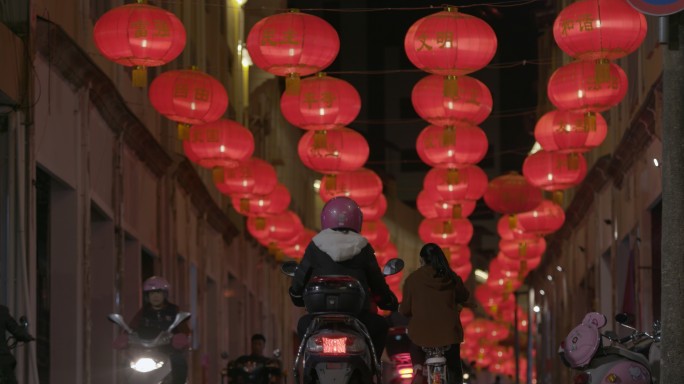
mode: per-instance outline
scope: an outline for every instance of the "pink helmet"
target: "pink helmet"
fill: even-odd
[[[156,276],[152,276],[144,281],[143,288],[143,292],[162,290],[168,292],[170,289],[170,285],[164,278]]]
[[[334,229],[341,228],[353,230],[357,233],[361,231],[363,218],[363,214],[360,208],[356,202],[350,198],[343,196],[339,196],[333,198],[326,203],[321,212],[321,225],[322,229]]]

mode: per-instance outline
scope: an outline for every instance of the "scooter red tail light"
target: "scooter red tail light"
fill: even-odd
[[[586,384],[590,383],[590,380],[591,378],[589,374],[585,372],[584,372],[577,374],[574,378],[573,384]]]
[[[346,354],[347,337],[337,337],[333,338],[325,337],[321,337],[322,344],[323,348],[323,354]]]
[[[362,340],[359,339],[353,335],[347,334],[327,334],[323,335],[318,335],[310,338],[307,344],[307,350],[311,352],[333,355],[351,354],[364,352],[366,348]]]

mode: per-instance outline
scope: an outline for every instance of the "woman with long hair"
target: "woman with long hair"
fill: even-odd
[[[467,301],[470,295],[461,278],[451,269],[442,249],[437,244],[429,243],[423,246],[420,252],[420,263],[421,267],[408,276],[403,287],[403,300],[398,311],[409,318],[408,335],[412,342],[411,356],[414,367],[414,382],[422,382],[422,365],[425,359],[424,347],[449,347],[445,353],[449,378],[457,378],[452,382],[457,382],[463,375],[460,357],[460,344],[463,340],[463,328],[460,321],[460,309]]]

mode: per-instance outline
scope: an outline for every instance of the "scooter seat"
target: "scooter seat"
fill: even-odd
[[[647,358],[643,355],[639,353],[623,348],[611,346],[603,348],[603,349],[606,354],[612,354],[619,355],[625,358],[636,362],[641,364],[645,367],[649,367],[649,362]]]

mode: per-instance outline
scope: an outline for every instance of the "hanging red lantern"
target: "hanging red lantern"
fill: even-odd
[[[519,223],[517,219],[517,215],[513,215],[516,217],[512,220],[509,214],[501,217],[497,223],[497,231],[499,235],[502,239],[509,240],[521,239],[538,237],[538,235],[524,232],[520,227]]]
[[[312,230],[305,228],[302,232],[295,236],[294,240],[287,241],[279,243],[278,245],[284,255],[294,259],[299,260],[303,257],[305,251],[308,245],[316,234],[316,232]]]
[[[382,220],[373,221],[369,221],[364,218],[361,231],[361,235],[366,238],[371,245],[375,248],[381,248],[385,246],[390,240],[390,234],[385,224]]]
[[[466,281],[469,277],[471,273],[473,268],[471,263],[469,260],[468,262],[457,264],[453,263],[449,263],[451,268],[462,280]]]
[[[518,276],[518,269],[503,263],[495,257],[490,263],[488,268],[489,272],[486,284],[500,287],[507,293],[511,293],[521,285],[520,281],[517,280]]]
[[[484,201],[490,209],[496,212],[504,214],[513,214],[530,210],[537,206],[543,199],[542,192],[540,189],[530,184],[523,176],[516,172],[512,172],[495,178],[490,181],[484,196]]]
[[[314,76],[301,80],[299,93],[285,92],[281,97],[280,103],[281,111],[285,119],[293,125],[306,130],[327,130],[344,127],[356,119],[361,107],[360,95],[352,85],[343,80],[328,76],[324,72],[319,72]]]
[[[333,62],[339,51],[340,43],[338,35],[334,28],[324,20],[316,16],[292,10],[290,12],[272,15],[262,19],[255,24],[250,31],[247,38],[247,49],[254,64],[261,69],[277,76],[286,76],[286,87],[289,92],[299,93],[299,77],[309,75],[321,71]]]
[[[460,312],[460,319],[461,323],[464,328],[468,326],[475,318],[474,314],[472,310],[468,308],[462,308]]]
[[[398,257],[398,250],[396,246],[391,241],[383,246],[375,249],[375,253],[378,263],[381,268],[390,260]]]
[[[482,123],[491,113],[493,103],[491,94],[486,85],[474,78],[467,76],[461,76],[457,78],[457,94],[452,96],[444,96],[444,77],[437,75],[428,75],[416,83],[413,88],[411,98],[414,109],[421,118],[436,126],[446,126],[464,122],[474,125]]]
[[[536,238],[532,238],[512,240],[500,240],[499,245],[500,251],[507,257],[520,260],[524,259],[526,260],[539,258],[546,251],[546,241],[541,236]]]
[[[554,38],[560,49],[572,57],[582,60],[593,60],[602,59],[613,60],[623,57],[636,50],[642,44],[647,32],[647,23],[644,15],[638,11],[624,0],[582,0],[568,5],[558,15],[554,22],[553,29]]]
[[[565,214],[563,208],[549,200],[544,200],[535,209],[517,214],[518,220],[519,228],[523,233],[532,234],[543,236],[553,233],[561,228],[565,220]]]
[[[353,171],[361,167],[367,161],[369,154],[369,148],[366,139],[358,132],[349,128],[343,127],[338,129],[309,131],[301,137],[298,146],[298,153],[303,164],[312,170],[326,174]]]
[[[523,174],[530,184],[547,191],[560,191],[574,186],[580,183],[585,177],[587,170],[586,162],[582,154],[576,154],[574,153],[566,154],[541,150],[527,157],[523,164]],[[555,201],[560,204],[558,200]]]
[[[196,69],[189,70],[174,70],[165,72],[155,78],[149,88],[149,98],[152,105],[159,113],[171,120],[178,122],[178,137],[184,140],[189,138],[189,125],[204,124],[218,120],[225,112],[228,106],[228,96],[225,89],[221,83],[210,75]]]
[[[533,270],[538,267],[541,262],[542,258],[541,256],[535,258],[521,259],[516,259],[508,257],[500,251],[495,260],[509,270],[517,271],[518,280],[522,282],[529,272]]]
[[[418,195],[416,202],[417,207],[420,213],[426,218],[442,218],[447,219],[452,218],[456,219],[465,218],[471,215],[474,211],[476,207],[476,200],[459,200],[456,202],[449,202],[443,199],[436,190],[429,190],[423,189]]]
[[[239,167],[229,168],[224,168],[220,167],[214,168],[213,179],[216,186],[222,194],[234,196],[247,197],[254,195],[266,195],[273,191],[278,182],[275,170],[271,164],[259,158],[251,158],[248,160],[240,163]]]
[[[338,196],[345,196],[351,198],[360,206],[368,205],[374,202],[382,192],[383,184],[379,176],[371,170],[366,168],[361,168],[355,171],[339,173],[340,174],[329,174],[324,176],[321,182],[319,190],[319,195],[325,203],[332,198]]]
[[[450,169],[432,168],[426,175],[424,179],[424,190],[430,190],[437,191],[441,198],[448,202],[453,202],[457,203],[464,200],[476,201],[483,196],[486,191],[488,182],[486,174],[478,167],[473,165],[460,169]]]
[[[386,212],[387,208],[387,202],[385,196],[381,193],[374,202],[369,205],[364,206],[360,206],[361,210],[363,214],[363,219],[370,221],[379,220],[383,217]]]
[[[265,222],[261,222],[258,217],[248,217],[247,222],[247,229],[252,236],[261,242],[267,244],[274,242],[284,241],[293,239],[297,234],[303,231],[303,226],[298,216],[293,211],[286,211],[286,212],[264,218]]]
[[[231,201],[233,206],[237,213],[246,216],[263,216],[281,213],[287,209],[291,201],[291,196],[288,189],[282,184],[278,183],[272,191],[264,195],[243,195],[235,194],[231,196]]]
[[[446,245],[441,247],[446,257],[449,261],[450,265],[462,265],[468,263],[470,263],[471,253],[470,249],[468,245],[461,245],[457,244],[455,245]]]
[[[155,67],[163,65],[175,59],[184,49],[186,42],[186,31],[181,21],[172,13],[161,8],[145,4],[140,0],[135,4],[127,4],[111,9],[99,18],[94,27],[93,34],[95,45],[105,58],[118,64],[135,68],[132,75],[133,86],[142,87],[147,84],[147,76],[146,67]]]
[[[473,235],[473,227],[470,221],[466,219],[423,219],[419,226],[419,235],[422,241],[426,243],[438,243],[444,245],[464,245],[469,243]]]
[[[189,138],[183,141],[183,147],[186,157],[193,162],[205,168],[222,167],[233,167],[238,166],[240,161],[246,160],[252,156],[254,149],[254,139],[251,131],[235,121],[224,119],[219,120],[209,123],[190,127]]]
[[[481,19],[459,12],[454,8],[449,7],[444,11],[421,18],[410,27],[405,37],[404,47],[409,60],[417,67],[424,71],[434,74],[446,76],[444,87],[445,94],[451,96],[458,95],[456,76],[461,76],[481,69],[489,63],[495,54],[497,46],[497,41],[495,33],[489,25]]]
[[[585,114],[581,112],[554,110],[543,115],[537,123],[535,127],[534,134],[535,138],[544,150],[566,153],[572,152],[577,153],[581,153],[586,152],[600,145],[607,135],[607,123],[600,113],[595,114],[595,123],[588,127]]]
[[[455,125],[442,127],[431,125],[422,130],[417,139],[416,144],[417,152],[422,161],[431,166],[442,168],[461,168],[477,163],[483,159],[486,154],[488,147],[488,141],[486,135],[483,130],[478,127],[465,123],[459,123]]]
[[[548,99],[559,109],[586,112],[586,126],[589,131],[595,130],[596,122],[596,113],[606,110],[618,104],[624,97],[627,91],[628,83],[625,73],[619,66],[613,63],[607,62],[599,66],[592,62],[576,61],[565,65],[557,69],[550,77],[547,88]]]

